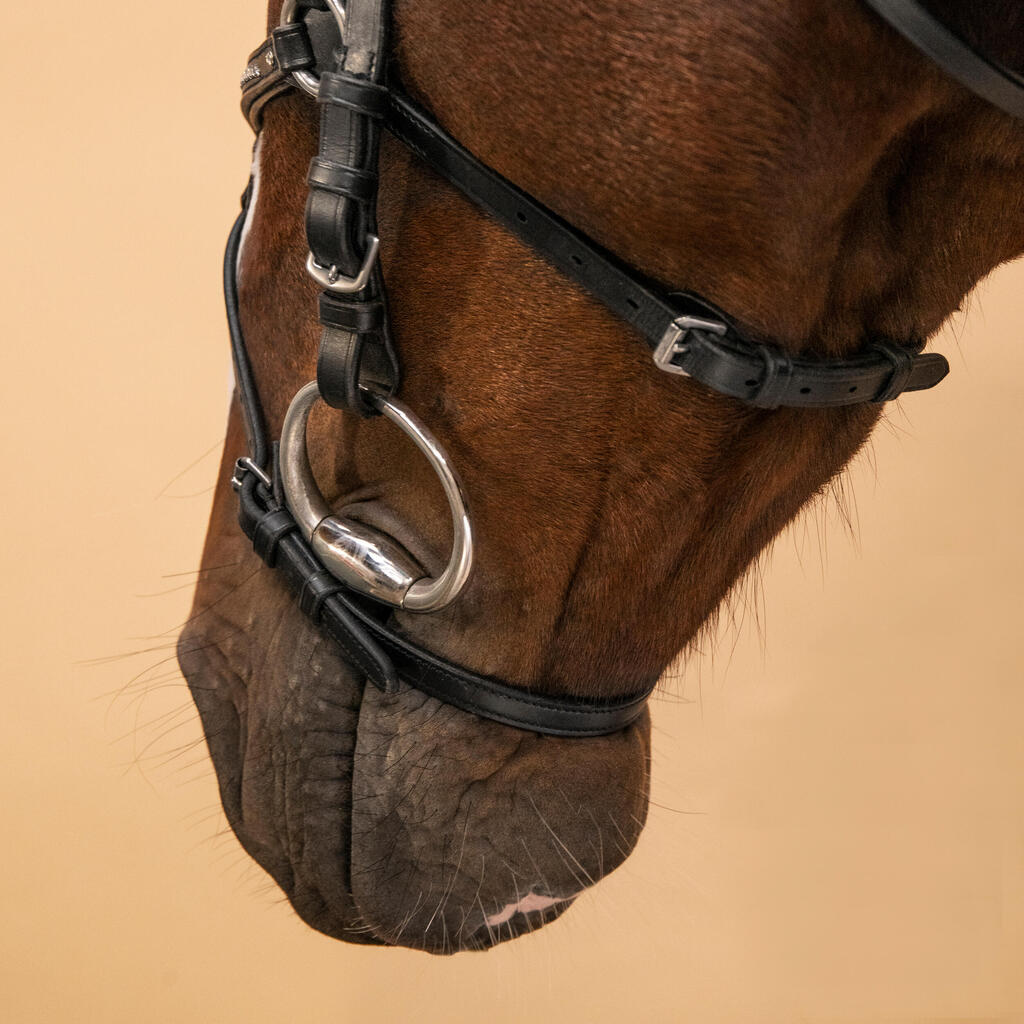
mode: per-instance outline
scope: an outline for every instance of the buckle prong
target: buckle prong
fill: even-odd
[[[314,255],[310,251],[306,263],[306,270],[321,287],[330,292],[342,294],[352,294],[363,290],[368,284],[379,253],[380,243],[378,237],[372,234],[367,236],[367,248],[362,267],[354,277],[347,277],[340,275],[337,266],[325,267],[316,262]]]

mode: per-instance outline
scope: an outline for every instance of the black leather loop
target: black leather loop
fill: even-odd
[[[758,350],[764,364],[764,372],[747,402],[756,407],[772,409],[781,405],[791,384],[793,372],[793,360],[787,353],[763,344]]]
[[[890,361],[893,370],[885,383],[871,400],[876,403],[884,403],[893,399],[903,392],[906,388],[914,368],[915,357],[914,353],[904,348],[883,340],[876,340],[872,348]]]
[[[295,22],[274,29],[270,37],[277,66],[281,72],[286,73],[313,69],[317,63],[306,25],[301,22]]]
[[[257,520],[254,524],[251,538],[255,552],[268,566],[275,567],[277,552],[281,539],[297,527],[292,517],[284,509],[269,512]]]
[[[344,166],[316,157],[311,162],[307,178],[309,186],[341,195],[359,202],[369,202],[376,198],[378,180],[376,172]]]
[[[316,621],[327,599],[343,590],[342,584],[327,570],[321,570],[305,577],[298,592],[297,599],[301,610],[310,618]]]
[[[353,243],[350,236],[355,232],[349,207],[356,204],[347,197],[337,193],[312,187],[307,198],[306,211],[306,231],[309,247],[319,265],[325,267],[336,267],[348,277],[358,271],[360,263],[353,251]]]
[[[396,381],[392,373],[392,362],[379,330],[360,331],[325,324],[322,332],[317,364],[317,381],[321,397],[326,404],[366,418],[378,415],[379,411],[366,394],[390,395],[395,390]],[[353,315],[358,318],[361,313],[357,308]]]
[[[381,120],[387,113],[389,101],[388,88],[376,83],[347,74],[326,72],[320,76],[318,99],[319,103],[346,107],[354,112]]]
[[[367,333],[380,330],[384,322],[384,306],[380,301],[358,302],[340,301],[330,293],[322,292],[319,301],[319,316],[322,324],[360,333]]]
[[[339,330],[327,325],[322,332],[316,371],[317,382],[321,397],[326,404],[338,409],[357,410],[359,415],[370,415],[360,409],[361,402],[358,387],[359,368],[363,349],[363,335],[347,330]]]

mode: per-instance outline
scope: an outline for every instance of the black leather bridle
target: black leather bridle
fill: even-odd
[[[651,348],[656,365],[665,372],[684,375],[717,392],[758,407],[831,407],[892,400],[903,392],[931,388],[949,372],[944,356],[921,353],[923,339],[908,345],[877,337],[852,357],[827,360],[790,356],[779,347],[753,340],[723,312],[694,293],[669,293],[651,282],[475,158],[394,85],[386,85],[388,8],[384,0],[286,0],[281,24],[251,56],[242,81],[244,113],[258,134],[266,104],[297,86],[315,95],[320,107],[320,146],[310,168],[306,228],[310,249],[309,270],[323,286],[319,310],[323,331],[317,368],[318,393],[328,404],[360,416],[374,415],[399,386],[399,363],[391,339],[384,282],[377,256],[376,196],[379,135],[383,126],[509,230],[634,327]],[[224,265],[224,287],[237,386],[249,439],[249,455],[238,460],[233,481],[240,500],[239,522],[261,558],[286,576],[304,612],[338,643],[345,656],[384,692],[396,692],[404,683],[473,714],[539,733],[575,737],[602,735],[624,728],[641,714],[657,679],[638,681],[636,692],[612,700],[586,700],[535,694],[465,670],[411,642],[388,623],[390,608],[361,594],[328,570],[300,529],[285,497],[277,445],[270,443],[239,318],[236,272],[251,187],[229,238]],[[916,2],[864,0],[898,31],[967,87],[1015,117],[1024,117],[1024,81],[955,38]]]

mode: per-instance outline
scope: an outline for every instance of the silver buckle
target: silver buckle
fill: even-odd
[[[687,335],[694,330],[700,330],[722,336],[727,333],[728,327],[724,322],[685,315],[677,318],[667,327],[654,352],[653,359],[658,368],[665,372],[685,376],[689,376],[686,370],[672,361],[675,356],[684,353],[688,347]]]
[[[356,276],[351,278],[341,276],[336,266],[326,268],[317,263],[312,253],[309,253],[306,263],[306,269],[310,276],[324,289],[334,293],[349,294],[359,292],[368,285],[379,252],[380,242],[376,235],[367,235],[367,249],[363,264]]]
[[[273,485],[270,477],[249,455],[237,459],[234,467],[234,471],[231,480],[231,485],[235,491],[240,491],[243,485],[244,478],[247,473],[252,473],[267,489],[272,489]]]

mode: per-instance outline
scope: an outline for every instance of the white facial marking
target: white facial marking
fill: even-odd
[[[558,903],[567,901],[573,897],[549,897],[536,894],[531,891],[516,902],[509,903],[500,911],[485,918],[486,924],[490,927],[498,926],[508,921],[516,913],[526,913],[542,910]]]
[[[241,274],[242,256],[253,218],[259,195],[261,175],[261,161],[262,135],[258,135],[254,146],[251,170],[251,192],[245,220],[242,229],[236,267],[236,274]]]

